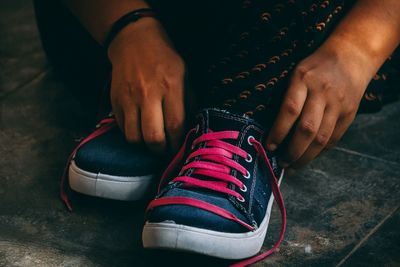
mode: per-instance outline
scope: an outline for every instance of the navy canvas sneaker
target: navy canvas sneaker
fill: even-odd
[[[61,188],[61,197],[69,209],[71,209],[66,192],[66,188],[69,184],[70,188],[77,192],[87,195],[116,200],[138,200],[148,196],[154,181],[154,174],[159,165],[156,157],[150,153],[144,144],[129,144],[125,139],[123,134],[117,126],[114,116],[103,119],[97,126],[96,130],[80,142],[78,146],[73,151],[69,159],[63,176]]]
[[[251,119],[216,109],[206,109],[199,114],[197,127],[190,130],[180,151],[162,176],[157,197],[148,206],[146,213],[146,220],[143,231],[143,244],[145,248],[169,249],[192,252],[227,259],[246,259],[236,266],[244,266],[260,260],[274,252],[283,240],[286,224],[286,213],[279,187],[284,172],[278,165],[275,156],[267,156],[261,143],[263,135],[262,127]],[[256,256],[262,246],[267,230],[274,198],[278,203],[282,218],[282,227],[278,241],[271,249]]]

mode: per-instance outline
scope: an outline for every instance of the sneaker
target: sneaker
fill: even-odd
[[[130,201],[142,199],[149,195],[155,171],[158,164],[156,159],[146,148],[144,144],[129,144],[125,139],[122,132],[118,128],[114,117],[109,117],[104,119],[97,125],[96,130],[80,142],[74,150],[69,158],[62,180],[61,197],[69,209],[71,209],[66,192],[66,188],[69,182],[70,188],[75,191],[86,195],[109,199]]]
[[[262,127],[251,119],[216,109],[205,109],[198,116],[198,126],[188,132],[184,145],[164,173],[161,179],[157,197],[147,206],[146,219],[142,235],[144,248],[166,249],[192,252],[220,258],[237,260],[253,257],[241,262],[237,266],[244,266],[260,260],[274,252],[283,240],[286,224],[286,213],[279,187],[284,172],[278,165],[275,156],[267,156],[261,143],[263,135]],[[254,257],[260,251],[267,231],[273,200],[278,202],[282,218],[282,226],[279,238],[273,248]]]

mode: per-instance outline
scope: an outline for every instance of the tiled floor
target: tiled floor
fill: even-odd
[[[142,251],[140,237],[145,203],[127,203],[104,201],[76,195],[73,199],[75,211],[68,213],[58,198],[59,179],[67,156],[73,147],[76,138],[89,128],[91,117],[86,107],[71,92],[69,87],[56,78],[42,51],[34,19],[32,4],[26,0],[9,0],[0,2],[0,220],[0,266],[195,266],[199,265],[224,266],[228,262],[184,254]],[[303,170],[294,173],[284,181],[282,187],[288,211],[288,229],[284,243],[280,251],[256,266],[400,266],[400,103],[386,106],[379,114],[360,116],[337,148],[330,151]],[[276,237],[279,226],[279,214],[275,209],[265,247],[270,246]]]

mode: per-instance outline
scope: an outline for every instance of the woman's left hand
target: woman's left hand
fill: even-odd
[[[292,167],[296,168],[304,165],[319,155],[323,150],[332,146],[341,138],[354,119],[364,92],[373,75],[374,69],[368,62],[367,58],[353,47],[344,45],[339,39],[336,43],[334,40],[323,44],[318,50],[298,64],[294,72],[279,113],[266,142],[267,149],[273,151],[279,146],[293,128],[293,133],[281,158],[283,167]]]

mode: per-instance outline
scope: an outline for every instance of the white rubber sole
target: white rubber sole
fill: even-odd
[[[272,206],[274,199],[272,193],[264,219],[257,230],[245,233],[228,233],[215,231],[199,228],[183,225],[179,225],[172,222],[151,223],[147,222],[144,227],[142,235],[143,243],[144,248],[161,249],[175,250],[191,252],[226,259],[235,259],[235,260],[247,258],[253,256],[259,252],[263,244],[268,228]],[[283,171],[279,180],[279,186],[284,174]]]
[[[69,182],[70,186],[73,190],[83,194],[108,199],[130,201],[135,200],[144,199],[149,190],[154,175],[131,177],[115,176],[98,173],[87,172],[78,167],[72,160],[69,169]]]

